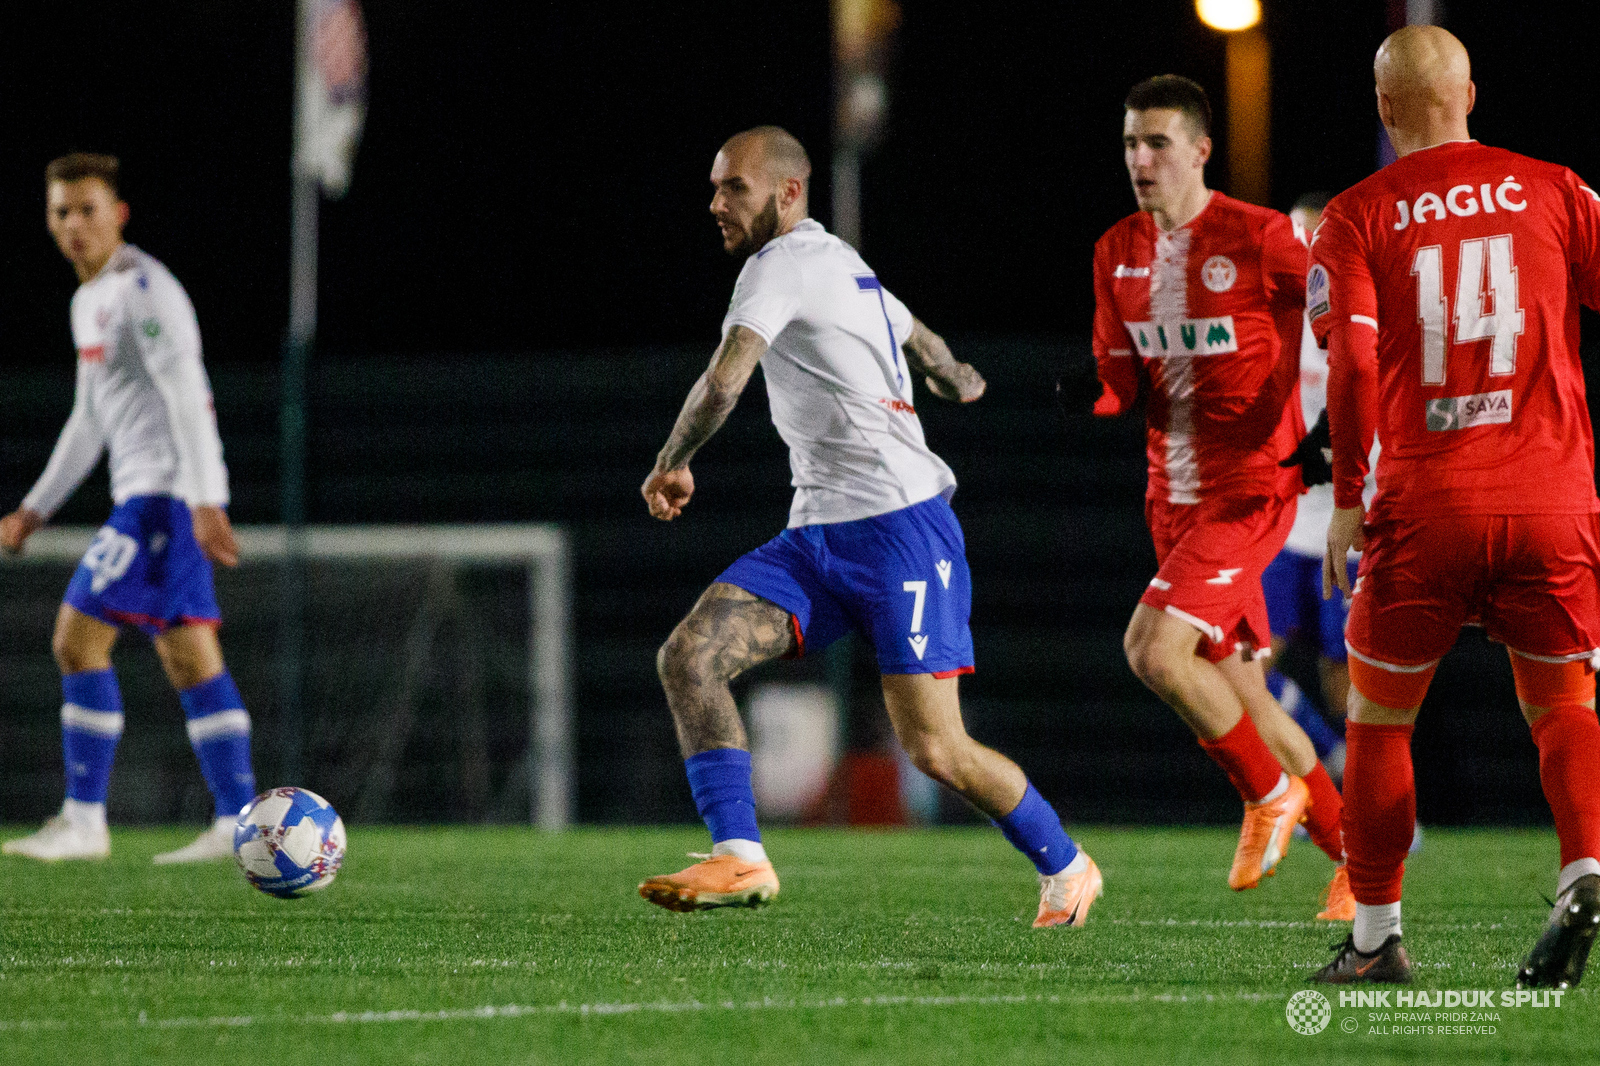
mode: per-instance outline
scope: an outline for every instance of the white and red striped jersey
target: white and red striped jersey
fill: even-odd
[[[1279,468],[1306,430],[1297,398],[1306,252],[1287,216],[1213,192],[1199,216],[1169,233],[1158,230],[1150,214],[1141,211],[1118,222],[1096,243],[1094,263],[1096,302],[1093,347],[1104,389],[1094,413],[1106,416],[1126,413],[1147,390],[1148,497],[1189,505],[1220,495],[1289,494],[1301,487],[1297,468]]]
[[[168,494],[194,505],[224,505],[229,502],[228,483],[195,312],[181,284],[158,260],[131,245],[122,245],[97,275],[79,287],[71,303],[71,326],[78,357],[74,407],[41,477],[21,505],[48,518],[63,504],[109,448],[112,496],[118,505],[133,496]]]

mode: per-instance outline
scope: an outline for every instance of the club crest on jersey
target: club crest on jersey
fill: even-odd
[[[1216,255],[1206,260],[1201,269],[1201,280],[1205,287],[1213,293],[1222,293],[1232,289],[1237,277],[1236,265],[1226,256]]]
[[[1483,425],[1507,424],[1512,421],[1512,390],[1506,389],[1492,392],[1465,396],[1436,398],[1428,401],[1426,411],[1426,423],[1428,431],[1447,431]]]
[[[1215,318],[1195,319],[1173,319],[1162,322],[1129,322],[1124,324],[1135,343],[1141,356],[1148,358],[1176,356],[1201,356],[1233,353],[1239,350],[1232,315]]]
[[[1313,320],[1328,312],[1330,308],[1329,293],[1330,289],[1328,272],[1322,264],[1318,263],[1313,265],[1308,273],[1306,289],[1308,314],[1309,318]]]

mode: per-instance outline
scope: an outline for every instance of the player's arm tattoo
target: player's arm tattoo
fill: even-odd
[[[658,470],[669,471],[684,467],[700,447],[723,425],[768,346],[759,334],[743,326],[736,325],[731,328],[714,355],[709,366],[690,391],[667,443],[658,454],[656,465]]]
[[[925,375],[929,389],[940,398],[957,402],[970,402],[979,398],[986,387],[984,379],[971,365],[956,361],[945,340],[930,329],[919,319],[913,319],[913,329],[903,346],[908,365],[914,370]]]
[[[718,582],[710,586],[660,650],[656,664],[674,719],[684,757],[711,749],[729,747],[748,748],[748,742],[728,682],[750,668],[793,651],[797,644],[788,611],[734,585]]]

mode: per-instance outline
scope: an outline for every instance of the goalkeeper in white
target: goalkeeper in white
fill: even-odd
[[[90,473],[108,448],[114,510],[79,564],[58,613],[52,646],[63,677],[62,727],[67,792],[62,811],[34,834],[5,842],[3,852],[43,860],[104,858],[109,852],[106,797],[113,757],[125,720],[110,655],[123,623],[150,634],[166,675],[179,693],[190,739],[215,802],[215,822],[189,846],[154,857],[158,864],[230,857],[232,824],[255,790],[250,753],[250,719],[222,658],[211,564],[237,565],[237,545],[225,510],[229,490],[194,310],[182,286],[160,262],[121,239],[129,208],[119,195],[119,162],[112,156],[77,153],[53,161],[46,169],[47,227],[81,281],[71,303],[71,326],[78,359],[74,407],[43,474],[17,510],[0,519],[0,548],[16,554]]]

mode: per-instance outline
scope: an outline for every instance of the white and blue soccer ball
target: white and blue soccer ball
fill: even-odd
[[[261,794],[240,812],[232,844],[237,864],[251,884],[266,893],[283,898],[297,897],[324,888],[334,880],[346,851],[346,834],[341,818],[327,801],[309,790],[283,786]]]

